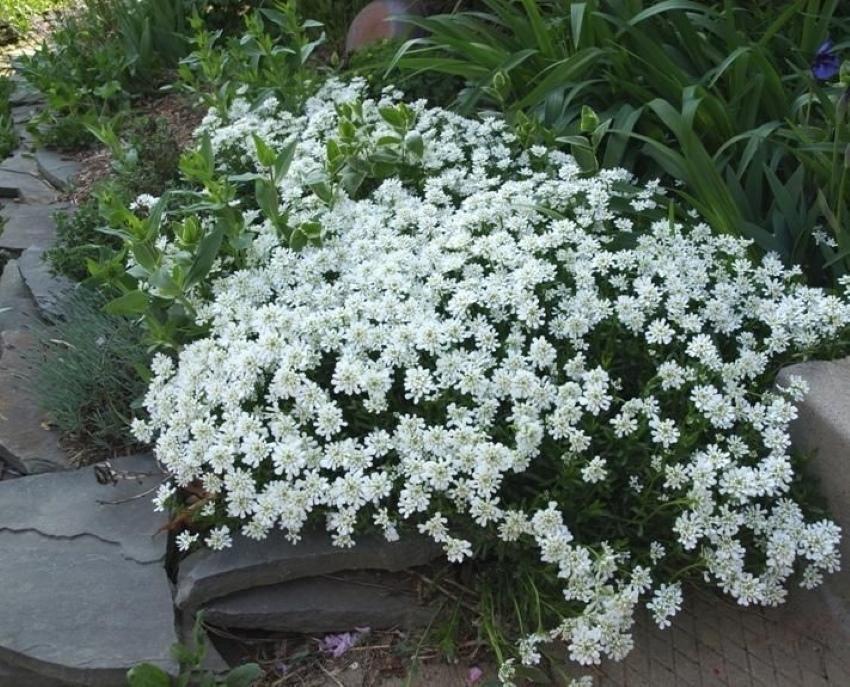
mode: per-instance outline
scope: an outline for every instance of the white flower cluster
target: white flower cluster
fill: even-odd
[[[272,143],[298,136],[297,154],[281,191],[289,214],[320,221],[325,243],[296,253],[280,244],[273,229],[253,210],[245,216],[256,235],[252,267],[218,278],[211,299],[198,305],[199,318],[210,327],[210,335],[187,346],[176,360],[158,356],[146,401],[150,421],[135,423],[139,439],[155,438],[157,457],[174,478],[162,493],[196,482],[215,497],[205,510],[227,522],[205,540],[213,549],[230,545],[230,526],[258,540],[277,527],[296,542],[309,519],[322,517],[336,545],[351,546],[367,521],[393,539],[414,527],[439,542],[452,562],[472,555],[476,535],[537,548],[541,565],[556,571],[566,599],[580,609],[546,634],[530,635],[520,645],[521,661],[539,661],[536,645],[553,637],[567,642],[570,658],[585,665],[628,654],[635,607],[642,598],[663,628],[683,602],[680,586],[667,567],[674,554],[704,565],[705,577],[742,603],[777,604],[794,570],[810,585],[838,567],[839,529],[829,521],[808,522],[788,493],[792,476],[787,429],[804,388],[770,389],[777,357],[834,336],[850,319],[848,300],[798,285],[778,260],[750,261],[746,242],[712,234],[707,225],[639,220],[654,208],[655,187],[637,194],[630,214],[620,188],[630,176],[619,170],[584,179],[571,158],[558,152],[525,154],[497,120],[475,121],[415,103],[416,127],[426,144],[418,181],[384,180],[355,200],[340,193],[329,208],[311,194],[304,181],[322,167],[326,141],[337,132],[336,102],[361,97],[362,86],[331,83],[298,115],[237,110],[229,120],[213,113],[205,125],[220,156],[244,167],[255,164],[251,131],[259,130]],[[668,526],[631,550],[604,538],[608,523],[577,520],[581,505],[613,493],[618,502],[647,503],[645,524]],[[371,141],[388,134],[377,109],[384,102],[362,101]],[[527,497],[527,474],[555,475],[551,496]]]

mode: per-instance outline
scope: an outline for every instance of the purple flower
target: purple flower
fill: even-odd
[[[840,61],[838,56],[833,50],[833,43],[831,39],[828,39],[820,45],[812,62],[811,69],[812,75],[816,78],[823,81],[829,80],[833,78],[839,73],[840,67]]]
[[[325,652],[331,654],[334,658],[338,658],[345,654],[370,632],[370,628],[366,627],[361,628],[357,627],[354,632],[348,632],[340,634],[329,634],[319,641],[320,649]]]

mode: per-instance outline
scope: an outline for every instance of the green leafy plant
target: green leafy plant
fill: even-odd
[[[34,17],[55,8],[59,7],[63,4],[63,0],[0,0],[0,36],[3,35],[4,24],[11,33],[10,37],[16,40],[24,37],[32,27],[32,21]]]
[[[56,213],[54,217],[57,229],[57,241],[46,253],[46,257],[55,273],[63,275],[77,281],[82,281],[88,277],[89,273],[86,266],[87,260],[99,258],[120,248],[121,244],[118,239],[109,237],[97,230],[104,225],[99,209],[99,204],[97,198],[90,198],[78,205],[74,213],[68,213],[63,211]]]
[[[9,100],[14,88],[13,82],[7,77],[0,75],[0,160],[12,153],[16,147],[18,138],[14,128]]]
[[[801,265],[812,282],[828,284],[848,271],[846,208],[842,179],[847,143],[846,108],[842,108],[844,86],[819,81],[810,70],[811,62],[827,35],[848,36],[848,11],[838,0],[791,0],[747,3],[671,0],[657,3],[634,0],[483,0],[486,12],[465,12],[409,20],[428,34],[405,43],[384,66],[413,78],[429,72],[461,77],[466,84],[457,94],[454,107],[466,114],[480,108],[502,109],[513,121],[535,121],[539,139],[573,144],[580,131],[582,106],[589,105],[599,112],[600,122],[609,122],[599,153],[603,166],[623,165],[645,179],[661,176],[684,183],[680,193],[719,230],[754,239],[762,250],[778,252],[787,262]]]
[[[82,6],[79,12],[67,12],[53,32],[51,42],[46,42],[33,54],[22,58],[21,70],[25,78],[46,95],[47,107],[31,121],[31,129],[43,142],[56,147],[72,148],[81,146],[93,140],[86,126],[95,117],[102,117],[126,107],[133,95],[151,90],[158,85],[165,70],[174,66],[187,51],[186,28],[186,9],[183,4],[164,0],[95,0]]]
[[[162,669],[150,663],[140,664],[130,669],[127,675],[128,687],[250,687],[256,684],[263,674],[261,669],[257,664],[251,663],[234,668],[225,675],[216,675],[202,668],[206,652],[206,638],[203,626],[203,615],[200,611],[196,617],[193,633],[192,648],[179,643],[172,646],[172,654],[179,664],[180,670],[178,677],[172,677]]]
[[[129,433],[129,422],[135,413],[133,406],[144,391],[146,371],[150,357],[146,347],[141,343],[137,326],[128,319],[103,313],[103,297],[82,287],[62,304],[62,316],[40,335],[44,350],[35,380],[35,388],[42,406],[52,421],[78,453],[81,463],[132,451],[138,444]]]
[[[254,102],[273,96],[289,107],[297,107],[314,89],[316,82],[315,72],[306,65],[316,49],[325,39],[324,32],[313,38],[309,35],[321,27],[320,23],[299,18],[294,0],[285,0],[246,14],[244,34],[240,37],[225,38],[222,30],[210,31],[197,14],[190,22],[195,33],[192,39],[193,51],[180,62],[178,88],[193,95],[206,105],[225,112],[237,94]]]

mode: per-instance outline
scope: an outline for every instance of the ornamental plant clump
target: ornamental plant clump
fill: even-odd
[[[838,567],[839,527],[827,520],[812,520],[794,499],[788,429],[806,385],[798,378],[786,390],[773,388],[773,375],[781,362],[839,334],[850,319],[849,299],[804,286],[775,257],[753,263],[745,240],[713,234],[698,218],[667,205],[658,186],[636,189],[623,169],[584,176],[571,156],[538,146],[525,151],[499,118],[469,119],[418,102],[402,106],[391,91],[378,101],[363,99],[363,84],[331,81],[296,114],[235,104],[229,113],[211,111],[202,127],[223,176],[262,171],[261,157],[297,142],[287,176],[279,180],[275,221],[240,196],[250,243],[237,270],[231,257],[220,258],[189,300],[206,335],[185,345],[176,357],[157,356],[145,404],[150,418],[134,422],[139,440],[155,440],[158,459],[172,477],[155,498],[160,509],[175,502],[184,486],[208,494],[199,515],[216,525],[204,535],[187,530],[178,535],[179,547],[228,548],[235,533],[260,540],[278,528],[295,542],[313,522],[323,522],[336,546],[354,546],[360,533],[377,529],[391,541],[417,530],[441,544],[451,562],[489,553],[528,563],[561,612],[526,627],[515,658],[505,658],[500,677],[508,685],[519,665],[537,663],[543,642],[562,640],[570,660],[587,665],[629,653],[635,608],[644,603],[663,628],[682,605],[682,580],[698,578],[745,604],[780,604],[792,579],[809,588]],[[321,238],[293,245],[285,225],[321,227]],[[158,239],[164,255],[180,252],[165,238]]]

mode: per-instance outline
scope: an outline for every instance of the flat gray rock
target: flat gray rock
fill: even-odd
[[[66,687],[68,683],[58,680],[40,675],[18,667],[5,664],[0,661],[0,685],[8,685],[11,687]]]
[[[58,211],[67,209],[68,205],[59,203],[51,204],[36,204],[32,205],[15,202],[7,202],[0,211],[0,219],[4,222],[0,227],[0,248],[17,251],[23,251],[33,246],[43,248],[49,248],[56,240],[56,223],[53,215]]]
[[[73,181],[80,169],[79,162],[56,151],[45,149],[41,149],[35,152],[35,158],[38,169],[42,176],[53,186],[62,190],[69,190]]]
[[[805,469],[815,478],[820,492],[826,499],[830,515],[842,529],[843,535],[841,543],[842,571],[826,576],[821,591],[829,597],[833,606],[843,605],[846,622],[850,625],[850,528],[850,358],[833,361],[814,361],[793,365],[780,371],[777,378],[778,386],[786,386],[792,374],[801,377],[809,384],[810,391],[798,407],[799,417],[791,424],[791,435],[794,448],[812,456]]]
[[[53,318],[59,317],[62,313],[62,305],[72,292],[74,288],[73,282],[63,276],[52,274],[49,265],[44,259],[44,249],[36,247],[31,247],[23,251],[17,261],[17,265],[24,282],[40,310],[46,315]]]
[[[11,108],[11,116],[14,124],[26,124],[40,109],[38,105],[34,104],[21,104],[23,105],[18,105]]]
[[[122,555],[120,546],[84,534],[73,538],[55,538],[32,531],[19,532],[0,530],[0,545],[4,554],[0,559],[0,601],[3,611],[0,621],[0,658],[6,663],[50,678],[93,687],[117,687],[126,685],[126,670],[140,662],[151,662],[173,671],[168,649],[176,640],[170,587],[163,567],[158,563],[143,565]],[[87,503],[80,501],[78,507],[85,508]],[[7,483],[15,485],[27,478]]]
[[[40,408],[32,387],[32,381],[36,363],[37,347],[33,333],[21,330],[0,332],[2,351],[0,358],[0,457],[18,471],[28,474],[65,470],[70,466],[68,458],[60,446],[58,432],[49,428],[45,414]]]
[[[149,497],[135,498],[158,484],[160,478],[151,456],[135,456],[110,462],[118,484],[99,485],[92,467],[50,475],[30,476],[0,484],[0,580],[0,608],[0,685],[4,672],[32,677],[32,687],[52,687],[57,684],[115,687],[126,685],[126,670],[140,662],[152,662],[172,672],[175,668],[169,656],[169,647],[177,640],[170,585],[163,567],[167,536],[155,533],[165,522],[165,515],[153,513]]]
[[[17,106],[35,104],[39,104],[44,102],[44,98],[43,94],[24,80],[15,78],[16,87],[10,96],[9,101],[11,106]]]
[[[334,547],[326,533],[306,534],[298,544],[290,544],[280,531],[275,531],[266,540],[256,541],[241,537],[236,538],[232,547],[219,552],[204,550],[189,555],[180,564],[175,602],[180,609],[195,609],[209,601],[237,592],[290,581],[296,579],[356,570],[370,570],[399,571],[427,563],[440,556],[441,552],[437,545],[424,537],[407,534],[399,541],[390,543],[378,536],[357,536],[357,544],[350,548]]]
[[[0,332],[9,330],[29,328],[38,321],[38,309],[24,281],[19,269],[17,260],[8,260],[0,276]]]
[[[45,536],[70,539],[81,536],[90,536],[117,547],[123,557],[144,564],[162,561],[165,552],[167,535],[157,531],[168,521],[164,513],[154,513],[151,498],[132,498],[158,485],[162,477],[150,453],[110,460],[116,479],[116,484],[101,485],[96,478],[92,467],[58,473],[36,475],[10,482],[0,483],[0,529],[12,531],[37,531]]]
[[[433,617],[436,609],[421,605],[413,592],[410,580],[394,574],[369,571],[361,573],[347,573],[334,576],[306,578],[237,593],[213,601],[204,608],[204,621],[223,627],[311,634],[322,634],[347,630],[365,626],[373,629],[408,628],[427,625]]]
[[[31,153],[20,150],[0,163],[0,198],[19,199],[26,202],[37,203],[54,203],[58,197],[56,190],[41,178],[36,160]]]

